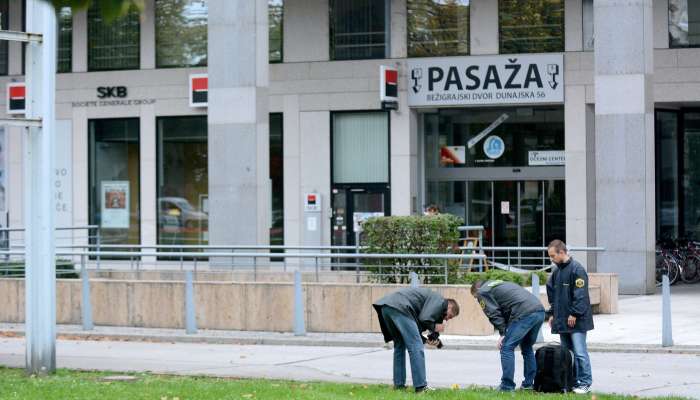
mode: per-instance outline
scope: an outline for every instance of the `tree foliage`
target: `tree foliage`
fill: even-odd
[[[63,7],[70,7],[74,10],[86,9],[94,3],[98,4],[106,20],[113,20],[124,15],[131,9],[135,7],[139,10],[143,10],[144,6],[144,0],[45,0],[51,2],[58,11]]]

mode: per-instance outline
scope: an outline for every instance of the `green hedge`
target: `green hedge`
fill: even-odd
[[[22,261],[14,261],[7,263],[0,262],[0,278],[8,278],[25,277],[25,263]],[[79,275],[75,269],[75,266],[73,262],[69,260],[58,260],[56,263],[56,279],[75,279],[79,278]]]
[[[522,286],[531,286],[532,282],[532,274],[534,273],[538,275],[541,287],[545,285],[549,275],[545,271],[540,271],[528,273],[519,273],[496,269],[492,269],[486,272],[467,272],[452,276],[449,282],[452,284],[468,284],[470,285],[479,280],[501,280],[515,283]]]
[[[363,230],[362,244],[365,248],[364,253],[383,254],[459,254],[458,244],[460,235],[458,229],[464,222],[459,218],[448,213],[435,216],[394,216],[370,218],[362,224]],[[382,283],[410,283],[409,272],[414,271],[419,275],[424,284],[445,284],[445,259],[407,259],[387,258],[385,259],[364,259],[363,263],[371,275],[371,281]],[[479,280],[495,279],[513,282],[522,286],[531,286],[531,273],[518,273],[494,269],[484,273],[470,272],[460,267],[460,260],[452,260],[447,263],[447,284],[471,284]],[[545,272],[538,272],[541,285],[545,284],[547,277]]]
[[[460,218],[447,214],[434,216],[394,216],[370,218],[363,223],[363,240],[362,245],[366,247],[365,252],[370,253],[389,254],[452,254],[458,252],[456,248],[459,237],[458,227],[464,223]],[[362,260],[373,275],[375,281],[385,283],[409,283],[409,271],[414,271],[423,277],[424,283],[444,283],[444,272],[445,260],[437,259],[407,259],[368,259]],[[447,263],[448,273],[452,275],[458,272],[459,260],[453,260]]]

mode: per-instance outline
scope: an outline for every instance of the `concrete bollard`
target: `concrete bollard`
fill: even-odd
[[[301,272],[297,270],[294,275],[294,336],[304,336],[306,333],[305,327],[303,294],[301,279]]]
[[[418,275],[414,272],[410,272],[410,283],[411,287],[416,287],[416,288],[420,286],[420,283]]]
[[[94,326],[92,318],[91,302],[90,289],[89,276],[87,271],[85,258],[84,254],[81,258],[81,270],[82,292],[82,301],[81,305],[82,317],[82,324],[83,330],[93,330]]]
[[[540,287],[539,276],[536,274],[532,274],[532,293],[539,301],[540,295]],[[543,333],[542,334],[542,329],[541,325],[537,336],[536,343],[540,343],[544,342]]]
[[[670,283],[667,275],[663,275],[662,288],[662,347],[668,347],[673,346],[672,330],[671,307],[671,302]]]
[[[185,292],[185,316],[186,334],[196,334],[197,330],[195,310],[194,294],[193,273],[192,271],[186,271]]]

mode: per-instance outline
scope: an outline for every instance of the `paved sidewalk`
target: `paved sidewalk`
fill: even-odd
[[[700,292],[700,285],[679,285],[672,287],[672,305],[674,346],[670,348],[661,348],[661,296],[623,296],[619,302],[619,313],[611,315],[595,315],[595,329],[589,333],[589,347],[592,352],[664,352],[700,354]],[[305,336],[297,337],[290,333],[266,332],[200,330],[196,335],[188,335],[181,329],[159,329],[112,327],[100,326],[91,331],[83,331],[79,325],[60,325],[58,329],[60,337],[72,339],[121,340],[222,344],[247,344],[361,347],[382,347],[384,343],[380,334],[350,333],[309,333]],[[444,335],[445,346],[458,350],[494,349],[499,336],[452,336]],[[15,336],[23,334],[24,324],[0,324],[0,336]],[[544,333],[545,342],[558,341],[558,337],[550,334],[545,326]]]

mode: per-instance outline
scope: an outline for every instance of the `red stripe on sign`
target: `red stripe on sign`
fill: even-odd
[[[208,88],[208,78],[204,77],[205,78],[193,78],[192,83],[192,89],[198,91],[203,90],[207,90]]]
[[[386,83],[389,84],[397,84],[398,74],[399,73],[395,70],[387,70],[385,71],[386,79]]]
[[[24,86],[13,86],[9,87],[9,94],[11,99],[22,99],[26,97],[26,87]]]

